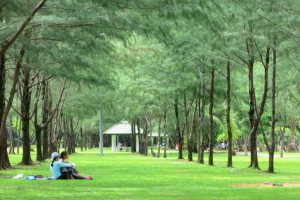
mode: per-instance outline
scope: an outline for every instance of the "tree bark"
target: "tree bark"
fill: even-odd
[[[23,81],[22,79],[23,85],[23,91],[21,105],[22,122],[23,142],[23,154],[22,161],[21,163],[25,165],[32,165],[31,154],[30,156],[31,150],[30,137],[29,129],[30,123],[30,108],[31,98],[31,94],[29,86],[30,82],[30,69],[24,67],[22,71],[23,75]]]
[[[14,135],[14,131],[12,125],[12,115],[10,115],[9,122],[10,131],[9,129],[10,137],[10,143],[9,154],[15,154],[14,149],[14,140],[15,136]]]
[[[229,61],[227,63],[227,99],[227,105],[226,120],[227,124],[228,142],[228,156],[227,167],[233,167],[232,158],[233,153],[232,148],[233,150],[232,141],[232,135],[231,122],[230,118],[231,106],[231,75],[231,65]]]
[[[274,41],[273,54],[273,63],[272,82],[272,113],[271,132],[271,143],[269,151],[269,163],[268,172],[270,173],[274,173],[274,161],[275,143],[275,132],[276,114],[276,74],[277,56],[276,48],[276,44]]]
[[[267,47],[266,56],[266,61],[264,64],[264,90],[262,100],[260,104],[259,111],[258,111],[256,119],[254,117],[254,112],[252,117],[252,106],[254,107],[254,111],[256,111],[257,105],[256,107],[256,102],[254,86],[253,71],[254,63],[250,64],[249,65],[249,77],[250,87],[248,88],[252,88],[249,90],[250,96],[250,110],[249,112],[250,122],[252,122],[251,132],[250,136],[251,152],[251,162],[249,167],[251,167],[255,169],[259,169],[257,153],[257,135],[258,127],[260,123],[261,117],[264,111],[265,104],[267,96],[268,88],[268,77],[269,61],[270,57],[269,52],[270,54],[270,49],[271,48]],[[251,117],[250,115],[251,112]]]
[[[184,103],[185,119],[185,126],[187,142],[188,159],[189,161],[193,161],[192,151],[191,140],[191,132],[189,120],[189,111],[187,107],[187,101],[186,94],[184,94]]]
[[[11,167],[7,151],[7,144],[6,129],[6,125],[5,127],[3,123],[1,124],[0,141],[0,153],[1,151],[0,158],[0,170],[9,168]],[[5,63],[6,59],[4,53],[1,57],[0,55],[0,116],[2,120],[3,118],[5,107],[5,84],[6,80],[5,73]]]
[[[151,150],[150,150],[153,157],[156,157],[156,154],[153,147],[154,145],[154,143],[152,133],[153,129],[152,128],[151,118],[150,117],[148,121],[147,119],[147,122],[149,125],[150,138],[151,144]]]
[[[250,147],[251,157],[250,166],[248,167],[258,168],[257,151],[257,133],[254,128],[255,120],[255,99],[254,80],[254,68],[254,54],[253,50],[254,46],[253,43],[253,39],[249,39],[247,42],[247,46],[249,58],[248,65],[248,69],[249,89],[249,107],[250,105],[249,112],[249,116],[250,142]]]
[[[81,125],[80,130],[80,140],[81,152],[83,152],[84,145],[83,136],[83,130]]]
[[[143,153],[146,157],[148,154],[148,127],[149,129],[148,124],[146,120],[146,116],[144,119],[145,119],[144,123],[143,138],[143,149],[144,149]]]
[[[131,123],[132,130],[131,141],[131,151],[132,153],[136,153],[136,127],[135,129],[136,125],[134,121],[133,123]]]
[[[214,140],[213,133],[214,129],[213,120],[213,115],[214,97],[214,85],[215,71],[214,67],[212,67],[211,72],[211,80],[210,97],[210,105],[209,109],[210,121],[210,127],[209,144],[209,160],[208,164],[212,166],[213,164],[213,156]]]
[[[167,111],[168,110],[164,109],[164,135],[163,137],[165,146],[164,144],[164,158],[167,158],[167,144],[168,146],[167,142],[168,144],[167,139]]]
[[[181,135],[180,127],[179,122],[179,116],[178,101],[178,97],[176,97],[175,100],[174,109],[175,107],[175,116],[176,122],[175,133],[177,136],[177,142],[176,142],[178,146],[178,159],[183,159],[183,148],[182,150],[183,144],[183,139]]]
[[[204,143],[205,119],[205,82],[206,81],[202,80],[200,92],[199,94],[201,95],[199,99],[199,122],[200,126],[198,140],[198,163],[200,164],[204,164]],[[201,102],[201,109],[200,106],[200,100]],[[204,71],[201,73],[204,74]]]
[[[49,100],[48,85],[46,81],[44,79],[42,82],[42,99],[43,103],[42,108],[42,124],[44,124],[47,122],[49,115]],[[49,149],[48,136],[48,127],[47,125],[43,127],[42,132],[42,138],[43,150],[42,154],[43,156],[43,160],[47,159],[49,154],[48,149]]]
[[[159,117],[158,128],[158,149],[157,158],[160,158],[161,144],[161,117]]]
[[[7,103],[6,107],[5,104],[5,84],[6,80],[5,75],[5,54],[1,55],[0,58],[0,115],[1,119],[0,132],[0,153],[1,151],[0,160],[0,170],[2,169],[6,169],[11,167],[9,159],[7,152],[7,148],[6,127],[6,122],[8,114],[13,102],[14,96],[16,92],[16,88],[22,64],[23,59],[25,52],[24,47],[23,45],[20,51],[20,55],[14,71],[13,82],[11,88],[9,97]]]
[[[42,130],[40,126],[37,124],[35,124],[36,138],[36,146],[37,152],[36,157],[36,161],[41,162],[43,161],[42,149],[42,145],[41,134]]]

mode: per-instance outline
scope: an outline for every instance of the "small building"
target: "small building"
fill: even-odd
[[[107,130],[102,134],[107,135],[111,135],[111,142],[112,152],[115,152],[121,148],[127,149],[126,147],[130,147],[131,146],[130,141],[131,143],[132,131],[132,126],[128,121],[124,120],[123,120],[116,124]],[[135,130],[136,136],[136,152],[139,152],[139,145],[138,132],[138,128],[136,125]],[[154,140],[154,138],[158,138],[158,133],[156,132],[152,132],[152,140]],[[143,134],[143,129],[141,129],[141,134]],[[168,136],[167,139],[167,144],[166,144],[168,147]],[[163,138],[163,133],[161,133],[161,137]],[[118,145],[122,145],[122,147],[120,146]],[[150,136],[150,135],[151,134],[147,135]]]
[[[123,120],[116,124],[104,132],[103,134],[107,135],[111,135],[111,142],[112,152],[115,152],[117,149],[119,143],[121,143],[126,146],[125,142],[126,143],[130,146],[130,139],[132,135],[132,128],[131,124],[127,121],[125,120]],[[138,135],[136,135],[136,152],[139,152],[139,146]],[[137,129],[137,125],[136,128],[136,133],[138,132]]]

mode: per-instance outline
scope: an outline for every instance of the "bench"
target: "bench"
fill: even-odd
[[[130,147],[116,147],[116,151],[124,151],[128,152],[130,149]]]

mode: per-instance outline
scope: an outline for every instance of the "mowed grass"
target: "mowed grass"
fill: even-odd
[[[284,158],[275,158],[275,174],[269,174],[265,172],[268,165],[268,157],[259,157],[259,163],[262,170],[257,170],[246,168],[249,164],[249,156],[239,155],[233,157],[234,168],[226,168],[227,154],[224,152],[218,152],[214,154],[214,166],[208,166],[207,163],[208,158],[206,153],[205,158],[206,164],[202,165],[184,160],[177,160],[177,151],[169,151],[168,158],[156,158],[149,156],[144,156],[127,152],[110,152],[110,149],[105,149],[104,156],[99,156],[99,149],[93,149],[82,152],[78,149],[77,153],[70,155],[69,161],[76,163],[78,171],[85,175],[92,175],[94,180],[33,180],[29,181],[22,179],[12,179],[2,178],[5,176],[14,176],[18,174],[23,174],[24,176],[35,175],[51,176],[49,168],[50,161],[32,166],[20,166],[16,164],[21,161],[21,155],[10,155],[10,160],[14,168],[9,170],[0,171],[0,199],[96,199],[185,199],[273,199],[299,199],[300,193],[300,187],[282,187],[278,186],[270,187],[238,187],[232,185],[239,184],[262,183],[268,182],[277,183],[300,183],[300,158],[297,158],[300,154],[290,154],[294,157],[288,158],[286,153]],[[35,154],[32,154],[32,159],[35,159]],[[196,154],[193,159],[197,160]]]

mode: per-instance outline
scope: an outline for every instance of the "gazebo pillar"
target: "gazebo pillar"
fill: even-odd
[[[139,138],[137,134],[136,136],[136,151],[138,154],[139,150]]]
[[[115,135],[111,135],[111,140],[112,152],[115,152],[116,150],[116,142],[117,136]]]

